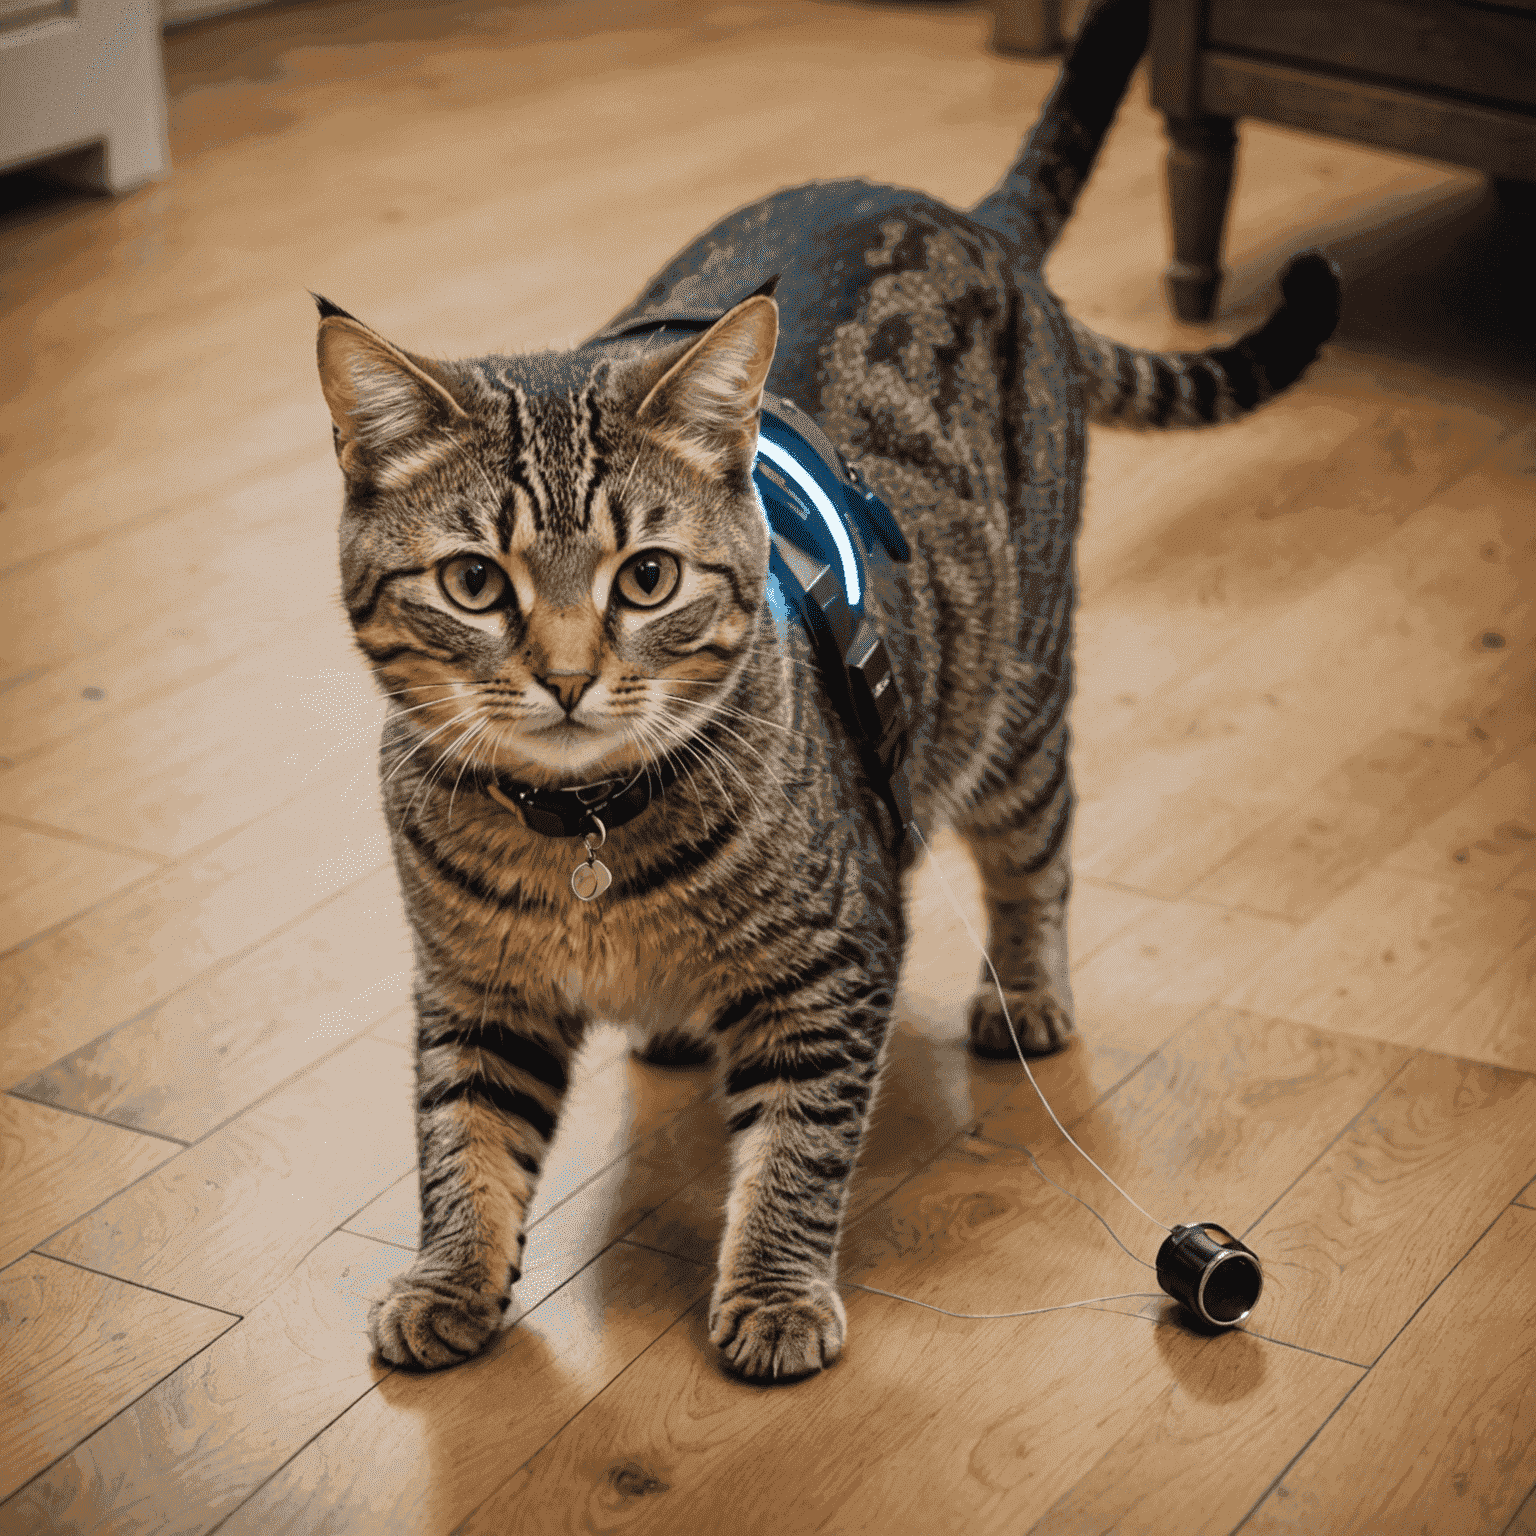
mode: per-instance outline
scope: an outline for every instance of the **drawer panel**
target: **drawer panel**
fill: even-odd
[[[1313,64],[1348,73],[1364,73],[1412,89],[1442,89],[1497,103],[1536,108],[1536,10],[1488,9],[1451,0],[1244,0],[1210,0],[1205,41],[1210,46],[1252,53],[1299,64]]]

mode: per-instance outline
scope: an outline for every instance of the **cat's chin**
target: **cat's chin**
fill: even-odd
[[[536,733],[519,735],[508,743],[524,760],[518,767],[531,767],[554,779],[569,779],[581,775],[594,780],[635,769],[626,739],[618,732],[564,722]]]

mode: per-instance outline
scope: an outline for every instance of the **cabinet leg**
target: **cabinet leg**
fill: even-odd
[[[1233,119],[1222,117],[1168,118],[1166,174],[1175,258],[1166,271],[1167,288],[1174,311],[1182,321],[1205,321],[1212,315],[1222,274],[1218,260],[1230,186],[1236,140]]]
[[[1061,52],[1063,45],[1061,0],[995,0],[992,48],[999,53],[1045,56]]]

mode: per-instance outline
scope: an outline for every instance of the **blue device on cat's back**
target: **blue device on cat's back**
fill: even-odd
[[[905,707],[883,638],[865,613],[869,559],[910,560],[910,550],[889,509],[843,460],[813,421],[790,401],[765,395],[760,421],[758,452],[753,478],[772,533],[768,595],[775,616],[785,621],[797,613],[811,634],[825,679],[859,746],[872,782],[892,817],[894,847],[901,850],[911,818],[910,788],[905,767],[908,723]]]

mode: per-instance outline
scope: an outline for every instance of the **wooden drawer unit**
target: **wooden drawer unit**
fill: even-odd
[[[1210,48],[1257,55],[1303,68],[1345,71],[1405,88],[1451,93],[1488,104],[1536,108],[1536,0],[1527,11],[1442,0],[1284,0],[1256,5],[1253,0],[1211,0],[1206,31]]]
[[[1167,171],[1175,250],[1167,281],[1175,311],[1186,320],[1208,319],[1219,287],[1219,247],[1229,188],[1237,118],[1253,117],[1467,166],[1508,181],[1536,182],[1536,0],[1262,0],[1154,0],[1151,49],[1152,98],[1166,119],[1170,143]]]

